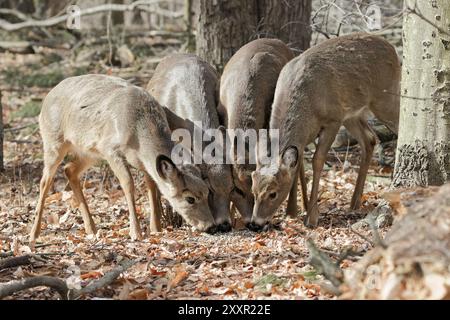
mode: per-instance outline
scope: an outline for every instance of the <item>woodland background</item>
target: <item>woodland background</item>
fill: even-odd
[[[380,140],[366,181],[363,209],[349,212],[348,206],[359,166],[359,148],[345,131],[341,131],[329,156],[321,181],[320,209],[322,216],[318,229],[310,230],[303,226],[301,212],[296,220],[284,216],[284,205],[278,210],[273,229],[260,233],[248,232],[238,219],[231,234],[208,235],[195,232],[170,213],[165,216],[163,232],[153,234],[142,242],[131,242],[128,238],[127,206],[118,182],[104,162],[88,171],[84,179],[84,192],[99,230],[97,237],[86,236],[68,184],[60,167],[47,203],[43,231],[33,254],[27,243],[42,170],[42,148],[37,121],[42,101],[50,89],[66,77],[90,73],[100,73],[118,76],[145,87],[159,61],[167,55],[176,52],[198,52],[220,70],[236,48],[214,45],[214,36],[231,43],[240,37],[247,41],[270,35],[264,29],[271,21],[256,19],[250,1],[222,1],[229,12],[213,13],[200,19],[202,10],[213,9],[218,1],[191,0],[158,1],[144,10],[107,12],[81,17],[81,30],[69,30],[64,23],[40,27],[28,27],[12,31],[9,24],[49,19],[64,14],[68,5],[75,4],[84,9],[108,4],[133,5],[131,0],[115,1],[64,1],[0,0],[0,99],[4,152],[4,167],[0,174],[0,299],[50,299],[67,298],[67,285],[72,298],[95,299],[328,299],[378,298],[385,299],[450,298],[450,218],[449,187],[418,187],[396,190],[391,189],[397,138],[375,121],[371,120]],[[358,31],[369,31],[367,9],[375,3],[382,11],[382,29],[376,32],[395,46],[399,55],[403,59],[402,24],[406,13],[401,0],[334,0],[278,1],[284,5],[303,5],[307,26],[285,32],[280,38],[299,32],[308,34],[293,41],[285,40],[297,54],[327,38]],[[147,202],[142,177],[135,171],[135,182],[138,192],[137,203],[142,229],[146,229]],[[228,33],[213,23],[236,11],[249,16],[241,19],[242,29],[236,32],[237,20],[230,19]],[[312,176],[311,160],[315,145],[310,145],[306,154],[306,175]],[[44,284],[29,290],[17,291],[21,279],[28,285],[33,282]],[[63,281],[49,284],[47,277]],[[273,21],[279,17],[272,13]]]

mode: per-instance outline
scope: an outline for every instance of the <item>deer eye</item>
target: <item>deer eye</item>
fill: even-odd
[[[195,202],[195,198],[191,197],[186,197],[185,200],[190,204],[194,204]]]
[[[275,192],[273,192],[269,194],[269,198],[273,200],[274,199],[277,197],[277,193]]]

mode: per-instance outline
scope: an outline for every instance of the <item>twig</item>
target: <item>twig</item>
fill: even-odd
[[[308,239],[306,243],[310,254],[309,262],[318,272],[322,274],[332,283],[335,288],[335,292],[339,292],[338,287],[343,283],[344,275],[339,265],[332,261],[329,256],[316,247],[316,246],[312,239]]]
[[[4,132],[3,115],[2,98],[2,93],[0,89],[0,172],[4,171],[4,154],[3,150],[4,138]]]
[[[45,286],[53,289],[58,292],[62,299],[66,300],[67,298],[68,288],[65,281],[55,277],[45,276],[38,276],[30,278],[12,281],[5,283],[0,284],[0,299],[26,289],[42,286]]]
[[[0,270],[1,270],[18,266],[31,264],[35,262],[35,260],[40,261],[45,261],[37,255],[29,254],[25,255],[16,257],[10,257],[0,260]]]
[[[350,231],[358,236],[367,242],[373,247],[374,245],[373,241],[367,237],[353,229],[351,226],[349,229]]]
[[[31,19],[32,18],[19,11],[12,9],[4,8],[0,8],[0,14],[7,14],[12,15],[21,20],[26,21]]]
[[[408,5],[406,9],[406,13],[413,14],[420,18],[421,19],[425,22],[438,30],[439,32],[448,36],[450,36],[450,33],[445,30],[437,25],[427,18],[421,13],[417,7],[417,2],[415,2],[415,4],[413,8],[412,8]]]
[[[12,251],[8,251],[6,252],[0,252],[0,258],[4,258],[14,256],[14,252]],[[35,245],[35,248],[40,248],[47,247],[53,245],[57,245],[57,243],[43,243]],[[42,253],[34,253],[37,255],[41,254],[42,256]],[[5,239],[9,239],[7,236]]]
[[[28,50],[33,50],[32,47],[34,46],[51,48],[64,50],[68,50],[70,49],[70,45],[66,44],[58,44],[51,41],[0,41],[0,49],[5,50],[7,50],[20,53],[25,51]]]
[[[381,237],[381,236],[378,231],[378,229],[375,223],[375,220],[372,215],[368,215],[366,218],[366,220],[368,223],[371,229],[373,238],[373,241],[376,246],[379,246],[385,249],[387,248],[387,244],[385,243]]]
[[[106,27],[107,33],[107,37],[109,50],[108,61],[110,67],[112,66],[113,50],[111,35],[112,21],[112,12],[110,11],[108,12],[107,21],[107,29]]]
[[[81,9],[79,12],[79,16],[87,16],[110,11],[130,11],[139,10],[175,19],[181,18],[184,16],[183,12],[173,12],[159,8],[148,7],[151,5],[167,2],[167,0],[139,0],[141,1],[136,1],[130,4],[107,4],[85,9]],[[25,28],[32,27],[50,27],[67,21],[69,17],[68,13],[61,16],[57,16],[44,20],[40,20],[28,19],[22,22],[16,23],[11,23],[3,19],[0,19],[0,28],[1,28],[7,31],[14,31]]]
[[[121,273],[125,271],[133,265],[139,261],[137,260],[124,260],[115,268],[107,273],[100,279],[94,281],[84,288],[79,290],[73,290],[69,292],[69,299],[75,299],[83,295],[91,293],[95,291],[112,283],[116,278],[120,276]]]
[[[13,132],[22,130],[27,128],[38,124],[37,122],[35,122],[25,125],[13,128],[10,128],[4,129],[4,132]]]
[[[58,292],[62,299],[76,299],[85,294],[88,294],[93,292],[112,283],[123,272],[139,261],[137,260],[124,260],[115,268],[99,279],[94,281],[86,287],[79,290],[73,290],[69,289],[65,281],[56,277],[42,276],[35,277],[12,281],[5,283],[0,283],[0,299],[20,291],[40,286],[45,286],[53,289]]]

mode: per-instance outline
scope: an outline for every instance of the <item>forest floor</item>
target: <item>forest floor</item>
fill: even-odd
[[[321,180],[320,208],[321,216],[318,228],[312,230],[304,227],[302,211],[295,219],[284,217],[285,204],[280,208],[275,218],[275,227],[267,232],[256,233],[246,230],[239,221],[231,233],[211,235],[196,232],[186,225],[179,228],[166,227],[163,232],[151,234],[141,241],[131,241],[128,236],[128,212],[124,197],[117,180],[104,163],[89,170],[83,179],[85,196],[99,231],[96,236],[87,236],[84,232],[81,216],[74,205],[71,192],[61,166],[58,170],[53,188],[47,200],[41,235],[35,248],[42,258],[29,265],[0,270],[0,282],[40,275],[49,275],[78,282],[83,286],[100,277],[126,258],[139,260],[111,285],[81,298],[86,299],[264,299],[335,299],[334,295],[320,287],[325,280],[308,262],[306,239],[312,238],[318,247],[335,257],[350,247],[359,252],[367,252],[372,246],[370,228],[361,228],[355,233],[351,226],[362,219],[382,201],[382,195],[389,187],[392,170],[390,166],[381,166],[374,157],[368,176],[361,210],[351,211],[349,206],[359,165],[359,147],[352,147],[345,150],[331,152]],[[62,79],[73,74],[100,73],[122,76],[144,87],[154,68],[161,57],[180,48],[180,40],[147,37],[137,39],[129,46],[136,58],[130,67],[109,66],[104,43],[97,47],[89,42],[75,50],[34,47],[34,53],[22,53],[0,52],[0,80],[5,128],[5,172],[0,174],[0,255],[19,255],[29,253],[28,238],[37,199],[42,167],[42,146],[37,121],[41,103],[47,92]],[[137,190],[137,207],[143,231],[147,228],[145,216],[149,209],[142,177],[134,170]],[[59,295],[43,286],[11,295],[8,299],[57,299]],[[359,259],[354,257],[343,260],[339,265],[345,270]],[[307,177],[312,177],[311,152],[307,152]],[[383,151],[386,157],[392,159],[394,146],[391,142]],[[383,236],[389,228],[385,226],[378,230]],[[300,194],[298,201],[301,208]]]

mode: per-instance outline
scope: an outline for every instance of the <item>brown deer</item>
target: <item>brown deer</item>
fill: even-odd
[[[293,183],[296,185],[297,173],[302,170],[304,147],[318,138],[318,144],[313,157],[313,180],[305,224],[312,227],[318,225],[318,192],[320,175],[329,150],[341,125],[345,126],[361,146],[361,163],[351,204],[351,209],[358,209],[361,204],[361,198],[368,169],[377,137],[367,123],[367,114],[371,112],[394,132],[398,131],[401,66],[394,47],[380,37],[367,34],[358,33],[325,41],[289,62],[282,70],[277,83],[270,122],[270,127],[280,129],[280,156],[278,162],[267,165],[257,165],[257,170],[252,174],[255,203],[252,219],[252,228],[257,230],[266,224],[288,194]]]
[[[154,98],[162,105],[167,107],[166,112],[171,129],[186,128],[193,134],[194,124],[188,122],[201,122],[203,130],[210,129],[225,129],[220,124],[217,109],[219,90],[219,82],[217,72],[205,61],[193,54],[173,54],[163,59],[158,65],[152,78],[147,85],[147,89]],[[202,163],[200,167],[202,174],[206,177],[210,187],[210,207],[219,231],[226,232],[231,231],[230,206],[230,197],[233,187],[230,164],[208,164]]]
[[[65,166],[65,171],[75,198],[79,202],[86,232],[90,234],[95,233],[96,229],[80,186],[79,176],[98,159],[105,159],[119,180],[128,204],[130,224],[130,235],[132,239],[142,238],[135,208],[134,187],[128,164],[143,171],[151,203],[151,218],[156,226],[160,219],[160,209],[156,201],[156,184],[166,198],[188,223],[202,231],[215,230],[215,224],[208,205],[208,186],[203,180],[199,169],[192,165],[175,165],[170,157],[174,144],[171,140],[171,133],[163,109],[150,94],[120,78],[102,75],[85,75],[65,79],[53,89],[49,93],[44,100],[39,120],[44,152],[44,166],[35,218],[29,241],[34,242],[39,235],[45,199],[58,166],[66,154],[72,154],[75,158]]]
[[[219,116],[228,129],[241,129],[245,130],[252,129],[256,130],[267,129],[269,125],[270,112],[277,80],[280,72],[284,65],[294,57],[293,53],[282,41],[275,39],[257,39],[245,45],[234,54],[225,67],[220,81],[220,95]],[[248,163],[248,154],[255,151],[246,149],[246,155],[245,164],[234,164],[232,168],[234,187],[232,194],[237,207],[246,223],[250,223],[253,209],[254,200],[251,188],[252,184],[251,175],[256,165]],[[236,143],[232,141],[232,145],[230,149],[234,151],[234,160],[236,160]]]

